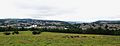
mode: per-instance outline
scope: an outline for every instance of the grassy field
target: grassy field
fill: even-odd
[[[3,32],[0,32],[0,46],[120,46],[120,36],[116,36],[104,35],[100,35],[86,34],[72,34],[62,33],[58,33],[44,32],[40,33],[42,34],[36,35],[31,35],[33,34],[29,31],[21,31],[20,34],[16,35],[11,35],[13,34],[9,35],[4,35]]]

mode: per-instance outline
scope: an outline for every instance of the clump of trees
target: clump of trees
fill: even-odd
[[[17,31],[13,31],[12,34],[14,35],[15,34],[19,34],[19,32]]]
[[[12,33],[8,32],[4,32],[5,35],[10,35]]]
[[[101,28],[95,29],[89,28],[91,29],[83,30],[79,28],[70,28],[68,29],[44,29],[44,32],[54,32],[67,33],[71,33],[84,34],[95,34],[108,35],[120,35],[120,30],[105,30]]]
[[[42,33],[39,31],[32,31],[32,34],[35,35]]]
[[[37,35],[37,34],[40,34],[41,32],[60,32],[60,33],[77,33],[77,34],[102,34],[102,35],[120,35],[120,30],[108,30],[106,29],[105,31],[104,29],[101,28],[94,29],[90,28],[86,30],[83,30],[79,28],[67,28],[67,29],[58,29],[58,28],[54,29],[53,28],[29,28],[29,29],[26,29],[26,28],[13,28],[13,27],[2,28],[0,27],[0,30],[1,32],[4,32],[5,35],[10,35],[11,33],[10,32],[12,32],[12,34],[19,34],[19,32],[17,32],[22,30],[22,31],[28,31],[28,30],[31,30],[33,35]],[[12,31],[13,31],[13,32]]]
[[[11,35],[18,34],[20,33],[17,31],[9,32],[11,31],[6,31],[2,34],[8,35],[13,34]]]

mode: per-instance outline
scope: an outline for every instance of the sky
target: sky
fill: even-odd
[[[118,0],[0,0],[0,19],[7,18],[28,18],[37,19],[50,20],[54,20],[69,21],[75,21],[90,22],[100,20],[120,20],[120,3],[119,3],[120,1]]]

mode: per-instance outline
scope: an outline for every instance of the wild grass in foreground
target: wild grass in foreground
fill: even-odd
[[[0,32],[0,46],[120,46],[120,36],[116,36],[104,35],[100,35],[86,34],[74,34],[60,33],[45,32],[40,33],[42,34],[37,35],[33,35],[32,32],[28,31],[20,31],[19,34],[11,35],[4,35],[3,32]]]

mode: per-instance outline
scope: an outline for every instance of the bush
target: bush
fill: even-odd
[[[35,35],[42,33],[39,31],[33,31],[32,34]]]
[[[37,34],[40,34],[42,32],[38,31]]]
[[[16,33],[12,32],[13,35]]]
[[[15,34],[19,34],[19,32],[18,31],[14,31]]]
[[[15,34],[19,34],[19,32],[17,31],[12,32],[13,36]]]
[[[35,35],[38,33],[35,31],[33,31],[32,34]]]
[[[8,32],[4,32],[5,35],[10,35],[12,33]]]

